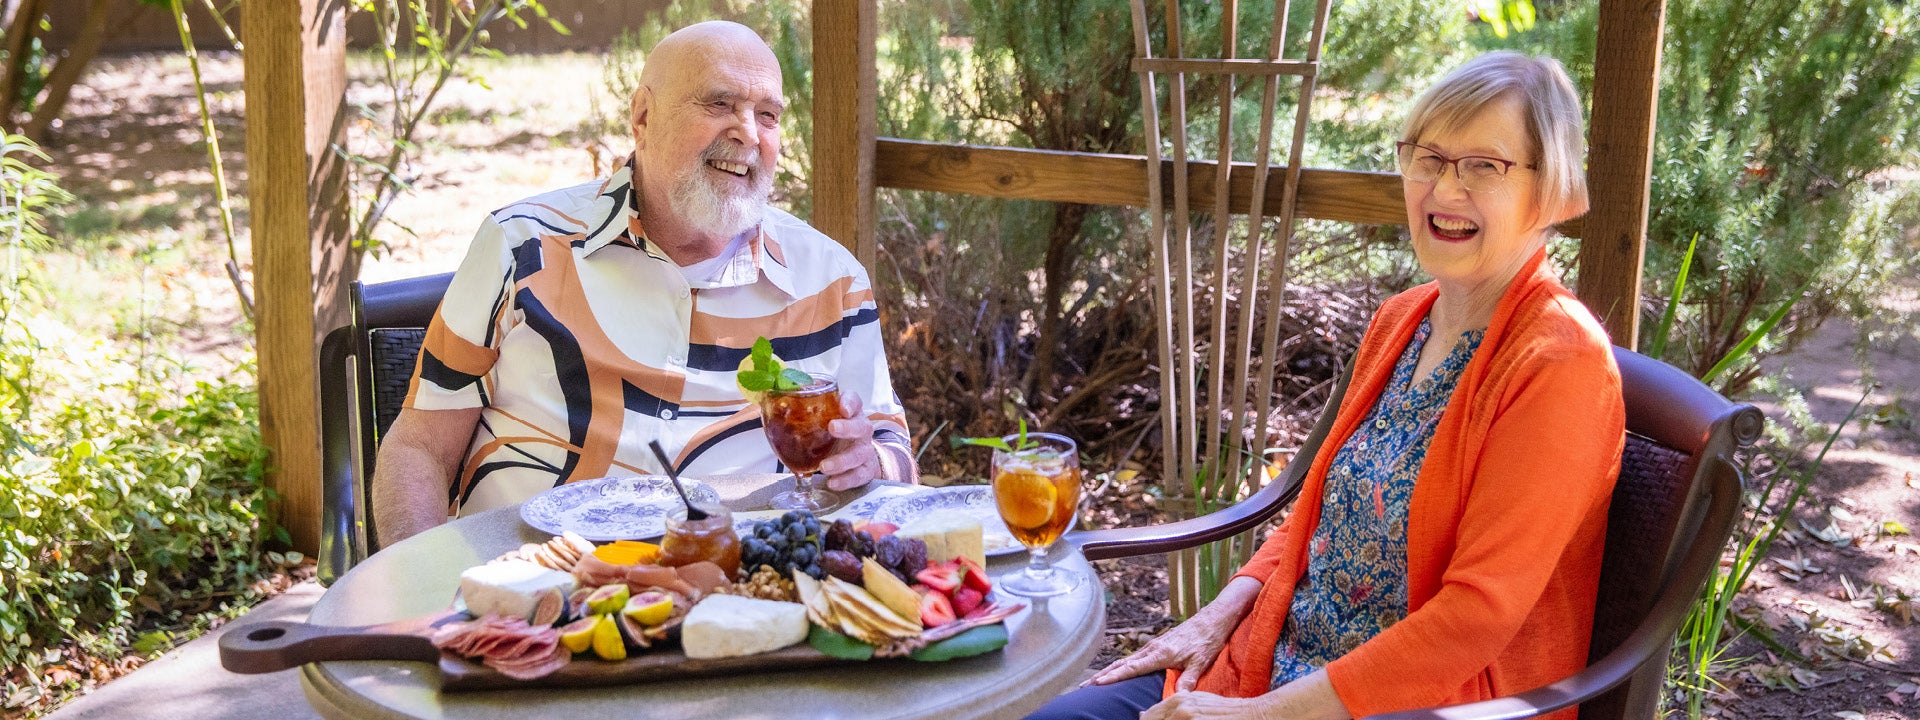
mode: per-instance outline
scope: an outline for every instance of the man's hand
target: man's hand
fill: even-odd
[[[1249,578],[1235,578],[1214,600],[1188,620],[1153,640],[1136,652],[1106,667],[1089,680],[1087,684],[1104,685],[1163,669],[1177,669],[1181,671],[1175,690],[1184,691],[1194,688],[1201,675],[1215,660],[1257,596],[1262,584]]]
[[[862,486],[876,479],[883,479],[882,467],[873,434],[873,424],[863,416],[863,402],[857,393],[843,390],[840,394],[843,419],[831,421],[828,426],[829,432],[836,440],[835,451],[821,463],[820,471],[828,476],[827,485],[831,490],[841,491]]]

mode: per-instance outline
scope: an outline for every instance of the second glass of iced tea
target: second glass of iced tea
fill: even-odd
[[[1063,436],[1049,433],[1026,433],[1024,447],[1019,434],[1002,438],[1013,451],[995,449],[992,459],[992,488],[998,512],[1013,536],[1030,550],[1030,560],[1025,572],[1006,575],[1002,586],[1010,593],[1030,597],[1044,597],[1066,593],[1079,585],[1079,577],[1056,571],[1045,560],[1046,552],[1074,523],[1081,491],[1081,474],[1075,441]]]
[[[816,511],[830,507],[839,501],[837,495],[817,484],[819,466],[832,452],[836,442],[829,432],[830,421],[844,418],[835,380],[830,375],[811,374],[812,382],[798,390],[766,390],[759,402],[766,435],[776,455],[795,475],[795,489],[775,495],[771,500],[774,508]]]

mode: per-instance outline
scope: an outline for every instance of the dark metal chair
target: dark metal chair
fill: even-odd
[[[330,331],[323,341],[317,375],[320,386],[323,453],[323,521],[318,572],[321,582],[328,584],[378,548],[369,499],[370,483],[378,443],[401,409],[427,327],[452,278],[452,273],[366,285],[356,281],[350,288],[350,324]]]
[[[1507,697],[1448,707],[1376,715],[1394,720],[1486,720],[1533,717],[1580,703],[1581,720],[1655,717],[1669,649],[1709,571],[1717,562],[1739,512],[1743,479],[1731,456],[1735,449],[1758,439],[1765,419],[1751,404],[1733,404],[1679,369],[1616,346],[1615,355],[1622,375],[1627,431],[1620,475],[1612,499],[1588,666],[1568,679]],[[1254,529],[1296,498],[1306,471],[1328,432],[1349,378],[1341,377],[1329,405],[1296,456],[1276,479],[1236,506],[1201,517],[1150,527],[1079,532],[1067,536],[1091,559],[1166,553],[1226,538]]]

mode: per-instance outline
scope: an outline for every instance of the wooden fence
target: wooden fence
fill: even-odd
[[[337,216],[346,199],[325,147],[341,130],[347,21],[340,0],[278,0],[242,3],[247,69],[246,92],[252,235],[259,314],[258,339],[263,431],[275,453],[271,484],[282,496],[281,517],[301,551],[317,547],[320,510],[317,391],[313,376],[319,337],[341,317],[344,287],[354,274]],[[1017,198],[1144,207],[1148,163],[1143,156],[1080,154],[993,147],[962,147],[877,137],[875,45],[878,0],[816,0],[813,11],[815,114],[813,149],[814,224],[871,265],[875,252],[874,190],[887,187]],[[1602,318],[1617,343],[1631,347],[1635,335],[1650,172],[1652,133],[1664,0],[1600,0],[1589,166],[1593,213],[1566,231],[1581,237],[1578,295]],[[1297,216],[1369,223],[1401,224],[1405,216],[1395,175],[1307,168],[1301,182]],[[580,8],[568,24],[617,32],[637,3],[548,0],[549,8]],[[1245,211],[1251,194],[1251,167],[1230,168],[1234,211]],[[1208,192],[1215,173],[1197,170],[1188,175],[1196,193]]]

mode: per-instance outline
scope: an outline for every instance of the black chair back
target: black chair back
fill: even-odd
[[[401,409],[427,326],[453,278],[451,273],[375,284],[352,283],[350,294],[350,324],[330,331],[323,341],[319,372],[322,419],[323,465],[323,520],[319,569],[319,580],[328,584],[378,548],[369,498],[375,455],[379,442]]]
[[[1703,522],[1710,488],[1708,462],[1716,458],[1731,459],[1734,449],[1759,439],[1765,418],[1751,405],[1731,403],[1693,377],[1672,366],[1622,348],[1614,348],[1621,373],[1628,431],[1609,513],[1606,543],[1589,652],[1590,662],[1597,662],[1613,651],[1647,620],[1661,591],[1674,580],[1681,553],[1692,544]],[[1625,683],[1582,705],[1582,720],[1654,716],[1665,673],[1665,648]],[[1726,541],[1723,532],[1714,544]]]

